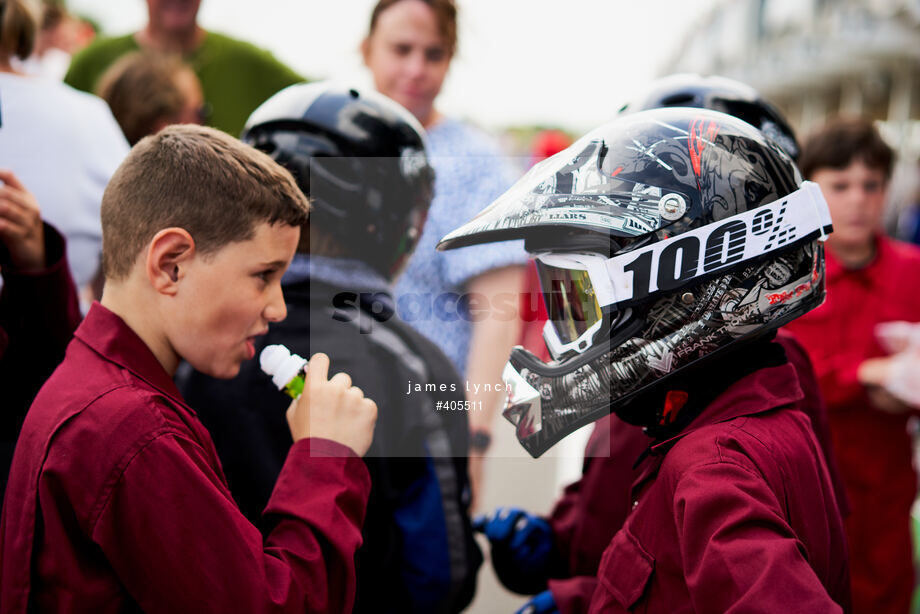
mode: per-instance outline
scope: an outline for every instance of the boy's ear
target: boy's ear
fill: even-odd
[[[146,273],[149,280],[156,291],[165,294],[174,295],[178,288],[178,282],[184,277],[186,264],[195,256],[196,248],[194,240],[188,232],[182,228],[174,227],[161,230],[153,238],[148,246],[146,262]]]

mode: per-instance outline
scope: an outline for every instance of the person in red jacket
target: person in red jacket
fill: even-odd
[[[656,109],[625,116],[588,134],[566,150],[538,166],[477,217],[442,240],[443,249],[522,237],[536,261],[551,320],[545,335],[556,359],[548,365],[521,347],[514,350],[504,371],[509,394],[505,412],[524,448],[536,457],[573,430],[612,411],[625,430],[610,433],[610,450],[623,443],[617,436],[642,426],[650,438],[635,459],[616,453],[623,466],[615,473],[630,482],[611,486],[629,494],[626,516],[601,555],[592,597],[579,607],[600,612],[846,611],[850,605],[847,554],[837,495],[807,408],[800,375],[772,336],[780,326],[816,307],[823,299],[823,238],[830,230],[830,215],[817,186],[803,181],[791,159],[754,127],[728,115],[701,109]],[[531,520],[503,512],[484,528],[493,544],[501,531],[512,531],[511,549],[532,547],[533,557],[523,557],[502,582],[525,578],[548,560],[536,530],[519,530]],[[552,611],[535,599],[524,611]],[[504,553],[492,548],[496,572]]]
[[[905,428],[912,411],[859,368],[870,360],[877,365],[888,360],[874,328],[882,322],[902,320],[912,322],[920,320],[920,252],[916,247],[883,237],[880,227],[894,155],[869,120],[838,118],[825,125],[805,142],[800,163],[803,174],[820,185],[830,208],[835,231],[827,243],[827,301],[821,307],[787,327],[810,352],[828,407],[832,438],[853,510],[845,523],[851,552],[854,611],[858,613],[907,613],[914,584],[909,515],[917,490],[917,477],[913,469],[911,438]]]
[[[360,457],[370,445],[377,407],[341,373],[328,379],[328,357],[319,353],[309,362],[304,393],[286,412],[294,442],[264,513],[273,527],[266,537],[245,519],[231,496],[210,436],[175,388],[172,378],[181,359],[201,371],[224,379],[236,375],[243,360],[254,358],[254,340],[287,314],[279,282],[293,255],[310,207],[289,173],[265,155],[210,127],[174,126],[139,142],[115,173],[102,199],[103,255],[106,283],[101,303],[94,303],[67,350],[64,361],[42,388],[28,413],[16,448],[0,522],[0,612],[350,612],[355,597],[355,558],[371,483]]]
[[[632,466],[652,442],[643,429],[629,425],[613,415],[599,419],[586,447],[582,478],[567,487],[546,520],[518,508],[504,508],[479,520],[478,525],[491,538],[492,558],[497,573],[528,593],[542,591],[532,599],[531,614],[557,611],[568,614],[585,610],[597,586],[596,574],[606,545],[622,526],[631,509],[630,486],[641,470]],[[653,108],[674,107],[706,108],[726,112],[755,126],[793,158],[797,157],[800,149],[792,130],[774,107],[747,84],[721,77],[679,74],[657,79],[620,111],[626,113]],[[809,416],[831,477],[841,514],[846,517],[849,509],[844,486],[831,446],[826,409],[809,359],[803,347],[790,334],[780,331],[777,339],[794,367],[804,394],[802,409]],[[542,574],[523,582],[508,571],[526,566]],[[536,554],[542,554],[548,559],[541,565],[535,565]],[[529,351],[537,351],[522,343]]]
[[[602,555],[608,543],[623,525],[631,510],[630,487],[642,469],[632,467],[649,446],[651,440],[640,428],[627,424],[613,414],[598,420],[586,447],[582,478],[567,487],[545,521],[522,510],[505,512],[517,523],[505,533],[496,533],[501,539],[491,543],[494,561],[496,549],[510,549],[511,540],[516,538],[524,552],[506,552],[506,560],[516,565],[520,556],[533,555],[539,536],[525,532],[541,532],[554,546],[544,551],[557,560],[545,566],[546,571],[555,575],[530,588],[539,590],[546,586],[550,594],[536,597],[538,601],[551,599],[558,611],[567,614],[586,610],[598,582],[596,576]],[[801,346],[791,335],[780,329],[777,338],[789,361],[795,368],[804,397],[800,407],[809,417],[828,467],[840,511],[845,518],[849,512],[848,501],[835,464],[831,463],[829,433],[824,405],[811,364]],[[487,523],[498,514],[481,523],[488,532]]]

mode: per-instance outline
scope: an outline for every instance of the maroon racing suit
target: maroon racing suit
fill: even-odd
[[[322,439],[306,439],[293,444],[264,514],[274,527],[264,542],[260,531],[245,519],[231,496],[209,434],[181,398],[171,379],[142,340],[115,314],[95,303],[69,346],[64,361],[41,390],[27,415],[16,450],[0,523],[0,612],[14,614],[30,611],[99,613],[131,611],[160,612],[351,612],[355,593],[354,555],[359,545],[370,483],[363,461],[342,444]]]
[[[563,556],[570,577],[550,579],[549,586],[558,607],[563,614],[586,611],[597,584],[597,572],[603,552],[616,532],[622,527],[631,510],[630,487],[642,469],[632,466],[653,441],[639,427],[631,425],[612,414],[597,422],[586,448],[582,479],[567,487],[548,519],[552,527],[558,552]],[[826,411],[811,364],[802,347],[791,335],[780,331],[776,340],[782,345],[790,364],[794,365],[804,397],[799,406],[809,417],[830,473],[841,514],[847,516],[849,508],[844,486],[831,447]]]
[[[603,553],[589,612],[704,613],[753,612],[843,612],[849,607],[849,579],[844,528],[831,478],[810,420],[800,406],[804,397],[792,364],[761,368],[731,384],[678,434],[654,445],[630,491],[631,511]]]

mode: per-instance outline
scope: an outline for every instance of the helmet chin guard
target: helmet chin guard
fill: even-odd
[[[572,354],[550,363],[545,363],[522,347],[514,348],[502,374],[508,394],[503,415],[516,427],[516,434],[523,447],[536,458],[571,432],[611,412],[618,412],[639,394],[667,383],[673,375],[710,360],[727,350],[758,338],[819,305],[824,297],[823,245],[810,243],[797,249],[793,257],[787,256],[781,261],[765,260],[734,273],[718,277],[687,289],[694,299],[689,303],[681,296],[672,294],[661,298],[637,315],[611,331],[611,337],[598,342],[581,354]],[[636,416],[619,414],[625,421],[643,426],[653,426],[656,408],[648,408],[648,412]],[[784,285],[773,287],[770,279],[787,281]]]

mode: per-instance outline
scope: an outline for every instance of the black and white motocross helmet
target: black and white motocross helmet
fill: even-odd
[[[693,73],[679,73],[656,79],[620,109],[621,114],[657,108],[674,107],[690,107],[703,108],[723,112],[743,120],[757,128],[782,148],[796,161],[801,150],[793,130],[780,112],[751,86],[736,80],[720,76],[703,76]]]
[[[554,360],[546,364],[520,346],[514,349],[503,374],[509,392],[504,415],[516,426],[518,439],[533,456],[539,456],[561,438],[581,426],[625,406],[633,398],[667,382],[669,378],[746,341],[753,340],[820,305],[824,296],[823,240],[831,230],[831,217],[818,185],[804,181],[789,155],[750,124],[723,113],[691,108],[665,108],[624,115],[582,137],[569,148],[535,166],[509,190],[471,221],[442,238],[440,250],[521,237],[536,262],[549,317],[543,334]],[[620,416],[637,424],[663,423],[667,415]]]
[[[241,140],[266,153],[292,173],[301,189],[311,200],[311,221],[345,245],[359,258],[390,279],[396,276],[416,245],[433,195],[434,171],[427,158],[425,131],[412,114],[397,103],[377,92],[359,90],[331,82],[318,82],[292,85],[278,92],[257,108],[248,119]]]

